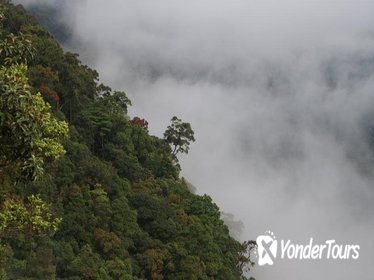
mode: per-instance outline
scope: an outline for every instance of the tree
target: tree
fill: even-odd
[[[248,241],[244,241],[240,246],[239,254],[238,258],[238,262],[237,266],[240,274],[241,275],[245,274],[243,273],[250,270],[250,267],[252,267],[256,264],[251,259],[251,253],[252,253],[257,249],[257,245],[256,241],[250,240]]]
[[[54,218],[51,212],[50,205],[46,204],[40,197],[39,195],[32,195],[28,197],[28,203],[24,204],[20,199],[14,198],[8,198],[1,204],[0,219],[0,237],[23,232],[27,234],[44,234],[56,231],[61,222],[61,218]]]
[[[134,117],[131,121],[131,124],[136,125],[140,127],[141,127],[148,132],[148,122],[144,119],[142,119],[138,117]]]
[[[34,51],[32,45],[31,40],[25,37],[21,32],[19,36],[17,36],[11,33],[3,38],[0,42],[0,60],[1,64],[6,65],[25,63],[32,59]],[[0,16],[1,18],[1,13]]]
[[[32,94],[26,75],[27,67],[24,65],[14,65],[7,67],[1,67],[0,72],[0,144],[1,148],[0,153],[0,173],[6,173],[16,175],[20,172],[23,178],[34,179],[43,172],[43,163],[45,158],[57,158],[64,153],[64,149],[60,142],[61,138],[65,137],[68,132],[68,127],[66,123],[58,120],[51,114],[49,105],[45,102],[40,94]]]
[[[171,120],[171,125],[169,125],[164,133],[164,138],[166,142],[172,146],[172,152],[174,156],[178,153],[185,153],[187,154],[189,150],[189,146],[191,142],[195,142],[194,133],[191,127],[190,123],[182,122],[183,121],[175,116]]]
[[[8,174],[12,177],[17,176],[19,172],[25,178],[30,179],[34,179],[42,173],[44,159],[49,158],[55,159],[64,153],[63,147],[60,143],[61,138],[67,136],[68,131],[68,127],[65,122],[57,120],[50,112],[50,106],[43,99],[40,93],[33,94],[26,75],[27,69],[26,64],[32,59],[34,50],[30,40],[25,37],[22,33],[16,35],[12,33],[8,34],[0,31],[0,63],[6,66],[1,66],[0,71],[0,149],[0,175]],[[0,25],[4,19],[3,12],[0,10]]]
[[[20,31],[18,36],[12,33],[8,33],[4,32],[3,25],[3,21],[6,19],[5,14],[6,10],[6,6],[0,2],[0,48],[0,61],[1,65],[8,65],[24,63],[25,64],[33,58],[35,49],[33,48],[31,40]]]
[[[126,96],[125,92],[119,91],[115,91],[112,93],[108,92],[103,94],[103,97],[101,97],[100,102],[108,109],[111,114],[116,114],[123,115],[127,114],[128,105],[129,106],[131,106],[131,102],[129,98]]]

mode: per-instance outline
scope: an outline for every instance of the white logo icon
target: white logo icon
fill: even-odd
[[[276,238],[274,235],[274,233],[270,231],[266,231],[264,235],[261,235],[257,237],[256,241],[258,248],[258,266],[262,266],[266,264],[271,265],[273,265],[277,254],[277,248],[278,246]]]
[[[311,237],[308,244],[296,244],[291,242],[291,240],[280,240],[279,257],[281,259],[293,259],[306,260],[311,259],[313,260],[326,258],[335,260],[340,259],[351,259],[355,260],[359,258],[360,245],[351,245],[349,244],[345,245],[339,244],[334,240],[326,240],[325,243],[319,244],[315,244],[313,238]],[[268,265],[273,265],[277,256],[278,242],[273,232],[267,231],[262,235],[258,236],[256,240],[258,264],[259,266]]]

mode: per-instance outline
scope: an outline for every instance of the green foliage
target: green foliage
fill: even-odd
[[[26,204],[15,198],[7,198],[1,203],[0,220],[0,236],[4,236],[21,232],[34,233],[39,234],[44,233],[55,232],[58,228],[58,226],[61,222],[61,218],[54,218],[51,212],[50,205],[48,205],[42,200],[40,196],[30,195],[27,200],[29,201]]]
[[[0,170],[8,167],[11,165],[20,170],[24,177],[30,178],[34,178],[42,173],[43,158],[57,158],[64,153],[64,148],[60,143],[60,139],[67,135],[68,128],[66,123],[58,120],[50,113],[50,106],[46,104],[40,94],[32,94],[25,74],[27,70],[26,65],[12,65],[11,67],[0,67],[0,118],[1,129],[0,142],[1,147],[0,156]]]
[[[32,59],[33,55],[33,51],[31,40],[28,39],[21,33],[17,36],[11,33],[4,38],[0,41],[0,61],[2,65],[25,64]]]
[[[36,16],[41,22],[42,25],[48,26],[51,32],[56,38],[60,43],[64,44],[69,39],[70,35],[70,31],[68,27],[62,24],[61,20],[62,16],[61,10],[59,6],[49,5],[32,5],[27,9],[31,14]]]
[[[174,117],[162,140],[148,134],[148,122],[140,118],[131,119],[128,115],[128,106],[132,105],[124,92],[113,91],[107,86],[98,83],[98,73],[80,62],[78,55],[64,52],[50,34],[30,17],[21,6],[1,4],[3,16],[1,37],[4,47],[13,35],[19,42],[18,51],[2,51],[3,64],[8,61],[0,70],[0,119],[1,123],[0,154],[0,237],[0,279],[217,279],[240,279],[245,262],[249,260],[238,242],[231,238],[227,227],[222,221],[219,209],[208,195],[198,196],[190,192],[185,181],[179,177],[180,168],[176,159],[176,153],[187,153],[191,142],[195,141],[191,125]],[[20,173],[25,176],[23,181],[15,182],[14,175]],[[32,60],[25,53],[24,49],[34,49]],[[69,136],[66,123],[57,119],[65,119],[69,124]],[[31,41],[31,46],[22,37]],[[44,175],[39,172],[44,167]]]
[[[166,142],[172,146],[173,151],[172,152],[174,156],[178,153],[188,153],[190,143],[195,141],[194,132],[191,127],[190,123],[182,122],[183,121],[175,116],[171,120],[171,125],[169,125],[164,133],[164,138]]]

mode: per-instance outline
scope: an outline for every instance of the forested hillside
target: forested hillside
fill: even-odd
[[[124,92],[116,91],[98,82],[98,73],[81,63],[77,54],[65,53],[51,34],[21,7],[0,0],[0,125],[0,279],[244,279],[243,267],[250,262],[245,252],[248,247],[231,238],[227,227],[222,221],[219,208],[208,195],[200,196],[191,193],[184,179],[179,176],[180,168],[177,158],[178,153],[188,152],[188,144],[194,140],[191,126],[174,117],[163,140],[148,134],[148,123],[140,117],[129,116],[126,109],[132,104]]]

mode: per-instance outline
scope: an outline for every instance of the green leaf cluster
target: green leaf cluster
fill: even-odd
[[[50,205],[48,205],[43,201],[39,195],[31,195],[26,199],[28,200],[26,204],[14,198],[6,198],[2,203],[2,208],[0,214],[0,236],[9,235],[22,232],[33,233],[38,234],[50,232],[55,232],[58,228],[58,226],[61,222],[61,218],[53,218],[50,209]]]
[[[42,172],[43,158],[51,158],[55,159],[64,153],[64,147],[59,143],[60,139],[67,135],[68,129],[67,123],[56,119],[50,112],[50,105],[47,104],[39,93],[32,93],[26,75],[27,67],[23,64],[0,68],[0,122],[1,126],[0,143],[1,147],[0,154],[0,167],[5,168],[9,165],[13,165],[19,169],[25,177],[34,178]]]

